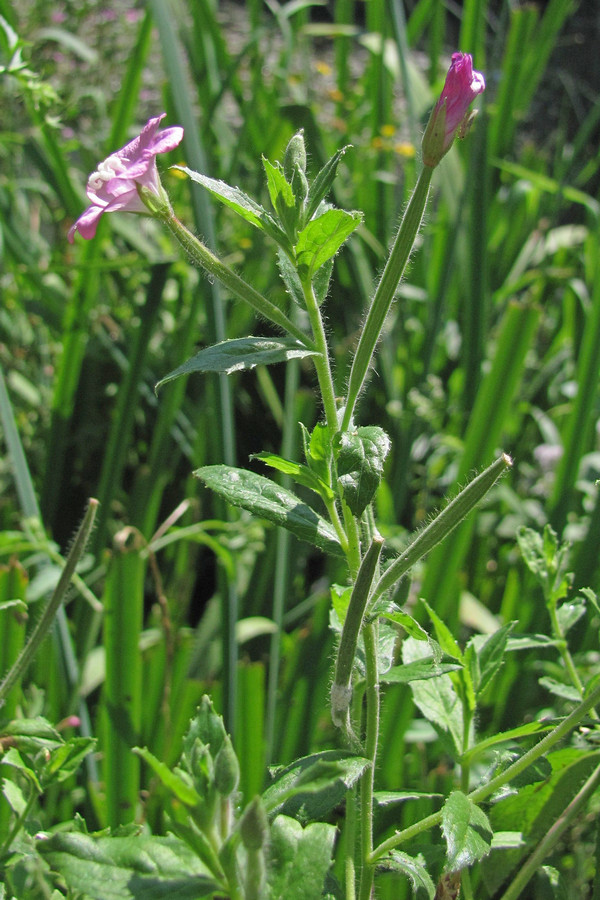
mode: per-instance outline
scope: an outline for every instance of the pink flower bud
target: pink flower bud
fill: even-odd
[[[160,131],[159,126],[166,113],[149,120],[138,137],[100,163],[97,170],[89,178],[86,191],[91,204],[78,219],[68,232],[68,239],[72,244],[76,230],[86,239],[94,238],[99,220],[104,213],[119,211],[142,213],[148,214],[149,210],[139,197],[138,187],[144,187],[158,198],[166,198],[160,182],[156,165],[156,155],[176,149],[183,137],[183,128],[173,127]]]
[[[426,166],[435,167],[450,148],[455,138],[464,136],[470,115],[469,108],[474,99],[485,89],[485,81],[482,74],[473,70],[471,54],[454,53],[442,93],[431,115],[423,140],[423,161]]]

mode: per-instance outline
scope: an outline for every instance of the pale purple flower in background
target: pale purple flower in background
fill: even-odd
[[[462,137],[472,114],[468,110],[475,98],[485,90],[485,80],[482,74],[474,70],[471,55],[457,52],[452,55],[452,60],[441,95],[434,108],[423,139],[423,158],[425,165],[435,167],[451,146],[456,136]]]
[[[77,230],[85,240],[95,237],[98,221],[104,213],[122,211],[148,214],[149,210],[139,197],[138,186],[142,186],[167,202],[160,182],[156,165],[156,155],[176,149],[183,137],[183,129],[177,126],[160,131],[159,126],[165,114],[149,119],[139,136],[103,161],[89,179],[86,192],[91,204],[78,219],[68,232],[68,240],[72,243]]]

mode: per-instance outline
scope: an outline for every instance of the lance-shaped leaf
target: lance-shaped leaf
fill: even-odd
[[[298,221],[298,211],[294,194],[292,187],[286,178],[280,164],[274,164],[263,157],[263,164],[267,179],[267,185],[272,205],[278,216],[281,224],[286,233],[290,238],[294,237]]]
[[[197,372],[214,372],[230,374],[236,371],[253,368],[258,365],[268,365],[287,361],[291,359],[317,355],[317,352],[304,346],[297,339],[284,337],[270,338],[248,336],[244,338],[228,340],[202,350],[167,375],[157,383],[155,390],[167,383],[181,376]]]
[[[335,496],[333,490],[319,478],[318,478],[308,466],[284,458],[276,454],[265,452],[261,452],[252,455],[252,458],[259,459],[267,465],[285,474],[290,475],[293,480],[302,485],[315,492],[327,500],[332,500]]]
[[[442,829],[447,845],[447,869],[452,872],[456,872],[476,862],[488,854],[490,850],[493,833],[487,817],[484,812],[465,795],[459,791],[454,791],[449,796],[442,810]]]
[[[343,432],[338,435],[336,441],[336,452],[338,475],[344,498],[354,516],[360,516],[373,498],[383,474],[383,465],[390,448],[390,439],[382,429],[376,426],[359,427],[355,432]]]
[[[280,244],[289,248],[289,242],[285,234],[270,214],[259,204],[238,188],[231,186],[220,180],[214,179],[183,166],[172,166],[186,174],[195,182],[201,185],[209,191],[211,195],[233,210],[244,219],[267,234]]]
[[[256,516],[267,520],[290,531],[300,539],[308,542],[330,554],[343,555],[336,533],[327,521],[290,491],[283,488],[266,478],[246,470],[220,465],[214,465],[195,470],[194,475],[202,480],[207,486],[234,506],[248,510]]]
[[[310,220],[316,212],[321,202],[325,197],[329,191],[335,177],[338,165],[342,157],[352,145],[347,145],[335,153],[333,157],[326,163],[316,176],[309,189],[306,207],[306,219]]]
[[[295,248],[298,269],[301,277],[308,277],[310,280],[320,267],[335,255],[346,240],[362,221],[362,214],[356,211],[352,212],[338,209],[329,209],[317,218],[310,221],[300,233]]]

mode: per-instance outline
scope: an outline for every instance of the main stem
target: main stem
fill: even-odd
[[[334,386],[329,357],[329,350],[322,318],[311,280],[307,279],[301,282],[307,311],[312,331],[314,344],[318,354],[313,359],[321,393],[329,436],[331,440],[338,430],[337,409]]]

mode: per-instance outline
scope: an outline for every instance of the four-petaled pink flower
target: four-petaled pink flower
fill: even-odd
[[[457,52],[452,55],[452,62],[448,72],[442,93],[434,108],[423,139],[423,160],[426,166],[435,167],[451,146],[456,136],[463,137],[470,117],[469,108],[474,99],[485,90],[484,76],[479,72],[473,70],[471,55]]]
[[[100,217],[107,212],[121,211],[149,214],[148,208],[142,201],[138,192],[138,186],[146,188],[164,203],[169,203],[159,179],[156,163],[156,155],[176,149],[183,137],[183,129],[177,126],[160,131],[159,126],[166,113],[149,119],[139,136],[103,161],[89,179],[86,192],[91,204],[68,231],[68,239],[72,244],[76,230],[86,239],[94,238]]]

